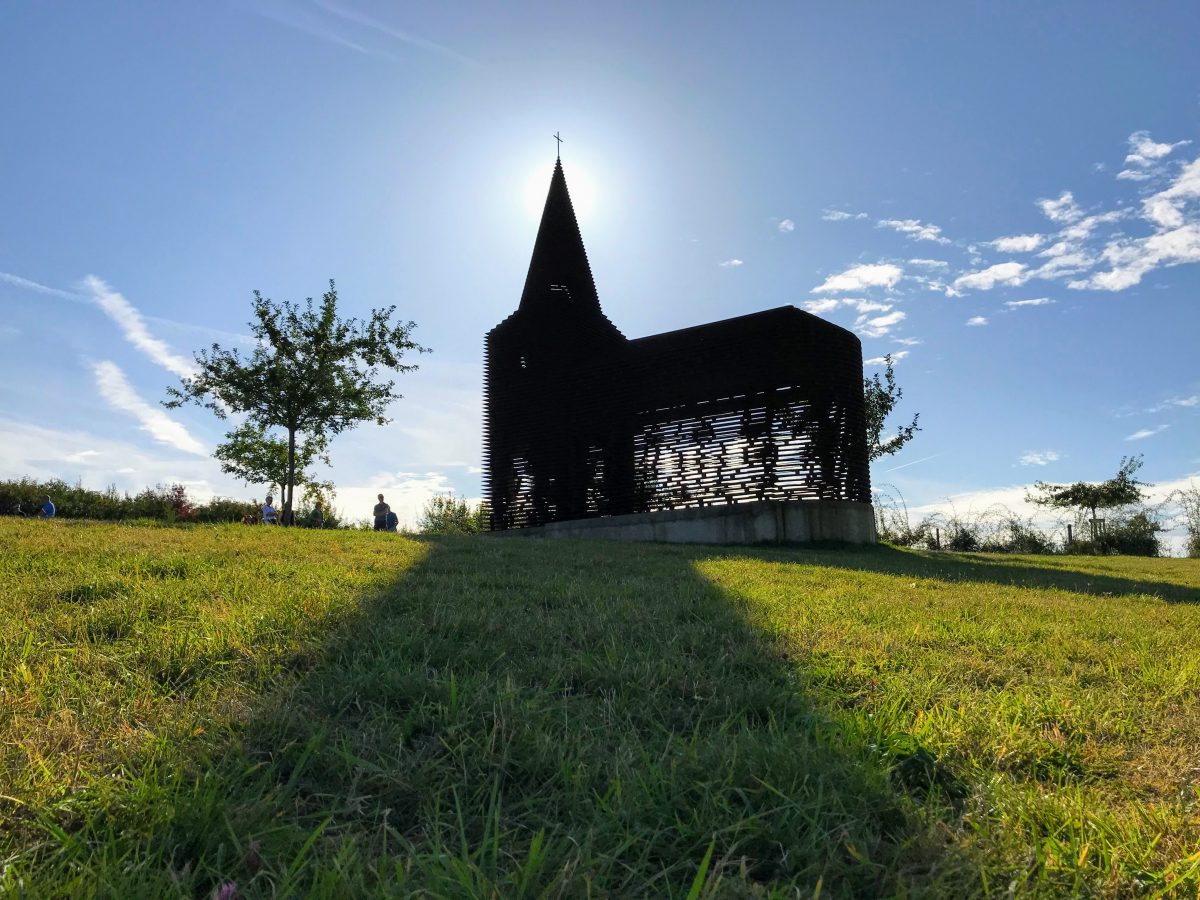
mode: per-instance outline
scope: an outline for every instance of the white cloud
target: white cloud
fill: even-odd
[[[948,267],[949,263],[941,260],[921,258],[908,259],[908,264],[915,266],[933,268],[944,268]]]
[[[846,299],[842,301],[843,305],[853,306],[859,313],[884,312],[892,309],[893,304],[861,299]]]
[[[1191,143],[1185,140],[1174,143],[1156,143],[1151,139],[1148,131],[1143,130],[1132,133],[1129,137],[1130,152],[1125,159],[1125,164],[1146,167],[1170,154],[1173,149]]]
[[[1061,458],[1060,453],[1054,450],[1045,450],[1043,451],[1029,451],[1020,457],[1019,463],[1024,466],[1044,466]]]
[[[1085,240],[1089,238],[1098,225],[1115,222],[1120,220],[1128,215],[1128,211],[1124,209],[1115,209],[1104,213],[1100,213],[1081,218],[1065,226],[1058,235],[1067,242]]]
[[[994,265],[982,270],[961,275],[954,282],[954,287],[979,290],[989,290],[998,285],[1010,284],[1016,286],[1025,282],[1029,277],[1025,264],[1011,261]]]
[[[1168,188],[1146,199],[1143,204],[1143,217],[1163,228],[1172,228],[1182,224],[1187,201],[1200,198],[1200,156],[1186,165]]]
[[[813,293],[836,293],[861,291],[871,287],[880,287],[891,288],[899,281],[903,273],[901,268],[893,264],[876,263],[854,266],[841,273],[829,277],[819,286],[813,289]]]
[[[860,298],[845,298],[839,299],[827,298],[806,301],[801,305],[806,311],[816,314],[822,314],[831,312],[840,306],[853,308],[860,313],[885,312],[893,308],[893,304],[881,302]]]
[[[864,365],[871,365],[882,366],[886,365],[887,359],[883,356],[864,359]],[[897,362],[903,359],[909,355],[910,351],[905,350],[890,354],[892,362]]]
[[[867,213],[860,213],[854,214],[839,210],[828,210],[823,210],[822,219],[828,221],[843,221],[853,219],[863,219],[867,218]]]
[[[1167,409],[1176,408],[1192,408],[1200,406],[1200,394],[1183,397],[1176,397],[1170,398],[1146,410],[1149,413],[1157,413]]]
[[[1038,254],[1040,257],[1047,258],[1047,262],[1034,271],[1031,275],[1044,279],[1052,279],[1080,273],[1094,266],[1096,262],[1096,256],[1078,243],[1071,241],[1060,241]]]
[[[1018,252],[1031,252],[1039,247],[1043,241],[1043,236],[1039,234],[1026,234],[998,238],[990,243],[996,250],[1007,253]]]
[[[1107,212],[1079,218],[1067,225],[1056,235],[1052,244],[1037,254],[1046,261],[1040,267],[1029,272],[1028,276],[1051,280],[1080,274],[1094,267],[1099,257],[1085,244],[1099,225],[1115,222],[1127,217],[1130,212],[1126,209],[1116,209]]]
[[[985,326],[989,324],[988,318],[981,316],[974,316],[966,321],[966,325],[974,327]]]
[[[893,342],[905,346],[914,346],[924,343],[920,339],[912,338],[892,338]]]
[[[887,335],[893,327],[905,319],[907,314],[902,311],[893,311],[881,316],[870,318],[865,314],[858,317],[854,324],[855,330],[865,336],[874,338]]]
[[[1141,429],[1129,435],[1124,439],[1127,441],[1134,441],[1144,439],[1160,433],[1168,428],[1169,424],[1164,424],[1155,428],[1149,429]]]
[[[1186,224],[1172,230],[1160,231],[1147,237],[1132,239],[1119,239],[1109,242],[1103,253],[1103,259],[1112,266],[1108,271],[1095,273],[1089,277],[1069,282],[1070,288],[1120,291],[1138,284],[1146,274],[1158,267],[1200,262],[1200,222]]]
[[[923,286],[932,291],[944,294],[947,297],[953,298],[962,296],[961,292],[937,278],[932,278],[919,275],[907,276],[913,281]]]
[[[733,268],[740,267],[745,263],[740,259],[733,258],[723,261],[718,264],[720,267]]]
[[[1143,204],[1143,218],[1161,228],[1175,228],[1183,224],[1184,220],[1183,211],[1178,205],[1162,195],[1155,195],[1146,199]]]
[[[91,296],[94,301],[119,327],[127,340],[151,359],[171,372],[184,378],[192,377],[196,372],[192,361],[172,351],[165,342],[151,335],[140,312],[120,294],[112,289],[101,279],[92,274],[83,279],[81,285]]]
[[[143,399],[130,384],[121,369],[112,361],[103,361],[92,364],[96,385],[102,397],[116,410],[130,414],[138,420],[140,427],[158,441],[186,452],[203,456],[207,455],[206,449],[179,423],[170,418],[162,409],[152,406]]]
[[[1057,199],[1051,199],[1043,198],[1038,200],[1037,204],[1044,215],[1052,221],[1058,223],[1071,223],[1082,216],[1082,211],[1075,202],[1073,195],[1070,191],[1063,191]]]
[[[1047,305],[1055,303],[1055,300],[1047,297],[1036,298],[1016,301],[1006,301],[1004,305],[1009,308],[1013,309],[1017,308],[1032,307]]]
[[[949,239],[942,236],[940,227],[913,219],[885,219],[878,222],[876,227],[887,228],[912,237],[917,240],[924,240],[944,244],[950,243]]]
[[[787,233],[793,232],[795,228],[795,224],[793,220],[785,218],[779,222],[777,227],[780,232]]]
[[[1124,169],[1119,172],[1116,177],[1119,180],[1125,180],[1144,181],[1148,180],[1152,177],[1151,173],[1144,170],[1138,170]]]
[[[840,304],[840,300],[829,298],[805,301],[801,306],[810,313],[819,315],[834,311]]]

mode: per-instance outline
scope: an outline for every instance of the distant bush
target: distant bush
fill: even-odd
[[[256,512],[252,503],[224,498],[215,498],[207,504],[195,504],[188,496],[185,486],[177,484],[148,488],[134,495],[118,492],[114,485],[100,491],[69,484],[60,480],[38,481],[27,477],[16,480],[0,481],[0,515],[36,515],[45,495],[50,495],[58,516],[112,521],[151,520],[162,522],[238,522],[248,513]]]
[[[1003,505],[996,505],[980,513],[961,515],[956,512],[949,516],[937,514],[927,516],[912,525],[904,499],[894,488],[878,490],[873,496],[880,540],[894,545],[924,549],[937,549],[965,552],[1044,554],[1060,552],[1060,538],[1037,527],[1031,520],[1021,518]]]
[[[934,514],[911,526],[904,499],[894,489],[874,493],[879,540],[896,545],[924,549],[941,549],[960,552],[1156,556],[1162,555],[1163,547],[1160,535],[1167,530],[1162,521],[1164,507],[1133,505],[1110,511],[1102,529],[1094,537],[1086,514],[1078,513],[1071,527],[1072,540],[1068,543],[1066,522],[1051,531],[1038,527],[1029,519],[1023,519],[1004,506],[998,505],[968,516]],[[1200,557],[1200,491],[1196,491],[1194,514],[1195,530],[1189,524],[1189,553]],[[1188,495],[1183,491],[1183,509],[1188,512]]]
[[[488,514],[483,503],[472,506],[467,500],[449,495],[437,495],[427,501],[418,524],[418,530],[424,534],[473,534],[488,530]]]

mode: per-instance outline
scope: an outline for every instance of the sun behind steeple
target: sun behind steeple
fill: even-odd
[[[560,159],[555,165],[544,207],[519,308],[524,310],[542,302],[571,302],[599,310],[598,296]]]

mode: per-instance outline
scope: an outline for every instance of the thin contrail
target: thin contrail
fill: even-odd
[[[879,474],[886,474],[913,465],[929,460],[944,454],[945,451],[939,451],[939,452],[923,458],[900,465],[882,472]]]

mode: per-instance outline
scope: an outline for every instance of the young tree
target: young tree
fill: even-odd
[[[908,443],[920,429],[918,425],[919,414],[915,414],[910,425],[899,426],[896,434],[886,439],[882,437],[885,422],[903,395],[903,390],[896,385],[893,358],[889,354],[884,357],[885,367],[882,381],[878,372],[871,377],[864,379],[864,394],[867,428],[867,435],[870,461],[895,453]]]
[[[254,291],[252,332],[257,341],[254,351],[247,355],[215,345],[196,354],[197,375],[182,379],[180,387],[168,388],[167,408],[192,402],[209,409],[223,420],[231,413],[244,414],[251,425],[264,433],[275,427],[286,433],[286,469],[282,486],[284,522],[291,521],[298,454],[306,439],[323,448],[328,438],[367,420],[386,425],[386,407],[398,398],[394,381],[378,381],[381,369],[407,373],[418,366],[401,362],[407,352],[428,352],[411,338],[414,322],[392,322],[395,306],[372,310],[368,319],[338,318],[336,289],[332,279],[318,306],[309,297],[303,306],[290,302],[277,303]]]
[[[1050,508],[1085,510],[1090,511],[1093,524],[1097,519],[1097,510],[1108,509],[1140,502],[1145,496],[1141,489],[1147,485],[1133,477],[1143,464],[1142,455],[1131,457],[1123,457],[1117,473],[1113,478],[1099,483],[1079,482],[1068,485],[1051,484],[1039,481],[1035,483],[1034,493],[1027,495],[1027,501]],[[1094,523],[1092,539],[1096,538]]]

